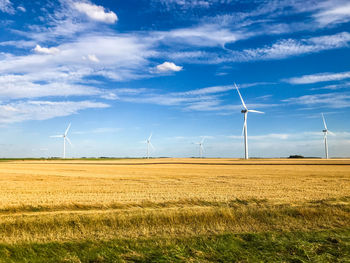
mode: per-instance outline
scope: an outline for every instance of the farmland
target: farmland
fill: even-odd
[[[272,243],[287,260],[297,259],[333,261],[338,258],[349,259],[349,255],[340,251],[349,251],[350,215],[350,160],[342,159],[324,160],[310,159],[296,160],[274,159],[245,161],[236,159],[121,159],[117,160],[44,160],[6,161],[0,163],[0,260],[6,261],[27,258],[31,260],[48,257],[52,252],[53,262],[77,262],[150,261],[162,258],[166,261],[219,261],[221,254],[229,261],[236,260],[255,261],[273,257],[275,250],[269,247]],[[265,247],[267,255],[252,251],[257,246]],[[287,245],[297,252],[285,251]],[[218,253],[221,248],[231,254]],[[317,252],[320,247],[324,248],[322,253]],[[256,258],[250,258],[253,252]]]

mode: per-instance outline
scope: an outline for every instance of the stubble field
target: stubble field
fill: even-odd
[[[36,262],[48,261],[57,262],[115,262],[136,261],[140,262],[159,261],[184,262],[235,261],[252,262],[269,259],[273,261],[323,261],[350,260],[350,220],[350,160],[282,160],[194,159],[123,159],[119,160],[60,160],[8,161],[0,163],[0,260],[8,261]],[[260,246],[265,249],[254,251]]]

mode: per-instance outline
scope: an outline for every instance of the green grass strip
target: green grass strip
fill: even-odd
[[[118,239],[107,241],[96,241],[90,240],[79,242],[56,242],[40,244],[33,243],[29,244],[0,245],[0,262],[129,262],[350,262],[350,229],[338,229],[313,232],[280,232],[233,234],[229,233],[224,235],[202,236],[172,239],[163,238],[141,239],[134,240],[130,239]]]

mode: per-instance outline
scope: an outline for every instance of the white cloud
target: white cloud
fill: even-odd
[[[345,83],[340,83],[329,85],[324,86],[310,89],[311,90],[335,90],[342,89],[350,87],[350,82],[343,82]]]
[[[95,108],[105,108],[110,106],[104,103],[88,101],[63,101],[59,102],[47,101],[19,101],[6,104],[0,104],[0,123],[11,123],[24,121],[31,120],[44,120],[53,118],[58,117],[67,116],[76,113],[81,110]]]
[[[318,23],[319,23],[323,26],[330,24],[342,23],[347,22],[350,20],[350,3],[348,2],[342,2],[338,3],[334,2],[331,6],[326,5],[324,9],[314,15],[314,17]]]
[[[26,11],[25,7],[21,6],[19,6],[16,8],[22,12],[26,12]]]
[[[93,4],[81,2],[78,2],[74,3],[75,8],[80,12],[85,14],[91,19],[97,21],[111,24],[115,23],[118,19],[117,15],[112,11],[106,12],[104,8],[105,7],[95,5]]]
[[[232,50],[225,48],[218,52],[217,50],[213,51],[209,50],[205,51],[173,51],[160,53],[163,55],[178,62],[195,63],[216,64],[228,62],[242,62],[280,59],[307,54],[317,53],[322,51],[348,47],[350,42],[350,34],[346,32],[336,34],[302,39],[282,39],[270,45],[258,48],[254,48],[239,50]],[[215,32],[208,34],[208,37],[212,36],[215,38],[209,39],[196,39],[196,37],[192,36],[178,43],[171,37],[163,39],[162,42],[166,41],[169,45],[179,43],[191,45],[193,49],[196,45],[211,47],[214,45],[224,45],[230,42],[230,40],[226,38],[215,37]],[[177,41],[183,40],[180,37]]]
[[[89,57],[88,58],[90,61],[98,63],[99,61],[99,59],[95,56],[97,55],[91,54],[87,56]]]
[[[262,48],[250,49],[246,49],[240,52],[233,52],[232,61],[250,61],[259,60],[278,59],[305,54],[312,53],[316,53],[325,50],[335,49],[337,48],[346,47],[350,41],[350,34],[346,32],[342,32],[334,35],[329,35],[298,40],[291,39],[287,39],[279,41],[270,46],[267,46]]]
[[[55,54],[59,53],[60,50],[57,48],[53,47],[49,48],[41,47],[40,45],[36,45],[36,48],[35,46],[34,51],[38,53],[49,54]]]
[[[239,12],[242,8],[237,1],[225,1],[215,0],[207,1],[185,0],[153,0],[153,2],[162,2],[172,13],[193,8],[215,6],[222,8],[228,7],[228,10],[235,10],[235,12],[229,11],[225,12],[213,17],[205,15],[200,19],[200,25],[190,28],[176,29],[169,32],[169,39],[172,35],[174,42],[177,38],[178,43],[186,43],[200,46],[219,45],[223,46],[227,43],[230,43],[260,35],[268,35],[285,34],[303,31],[314,31],[325,26],[317,21],[317,14],[334,10],[326,16],[334,18],[335,13],[339,14],[347,13],[347,0],[334,0],[306,1],[296,0],[290,1],[286,0],[280,1],[250,1],[251,7],[244,8],[244,12]],[[291,21],[290,15],[299,15],[300,19]],[[349,21],[350,17],[347,18],[337,22],[345,22]],[[289,22],[280,22],[287,20]]]
[[[11,1],[10,3],[10,0],[0,0],[0,10],[5,13],[13,14],[15,13],[15,9],[14,11]]]
[[[156,66],[157,71],[161,73],[168,72],[177,72],[182,70],[183,68],[182,66],[178,66],[176,65],[172,62],[165,62],[161,64]]]
[[[43,74],[41,77],[39,72],[38,74],[16,75],[8,75],[0,76],[0,99],[16,99],[27,98],[50,97],[56,96],[60,97],[69,96],[76,96],[81,95],[90,96],[103,94],[103,91],[93,87],[75,84],[72,83],[70,84],[59,81],[61,74],[57,75],[58,80],[50,80],[50,77]]]
[[[232,85],[230,86],[216,86],[199,89],[187,91],[188,92],[184,92],[176,93],[179,95],[203,95],[215,93],[219,93],[229,91],[234,89],[234,86]]]
[[[292,84],[309,84],[321,82],[333,81],[337,81],[350,78],[350,70],[349,72],[333,73],[320,73],[316,74],[306,75],[299,77],[295,77],[287,79],[285,81]]]
[[[22,40],[18,40],[14,41],[10,40],[11,41],[6,41],[0,42],[0,46],[14,46],[18,48],[31,48],[37,43],[34,41]]]
[[[159,36],[161,41],[163,39],[164,44],[168,45],[187,44],[194,46],[205,46],[209,47],[216,46],[223,46],[228,43],[236,42],[238,40],[243,39],[248,37],[248,33],[243,35],[241,32],[233,32],[228,29],[215,24],[204,24],[196,27],[175,29],[167,32],[159,32],[154,34]]]
[[[206,52],[200,51],[185,51],[181,52],[177,52],[165,53],[161,55],[166,56],[172,59],[177,60],[188,60],[201,58],[206,56]]]
[[[324,107],[337,109],[342,108],[346,108],[350,107],[350,94],[348,93],[328,93],[326,94],[321,94],[305,95],[300,97],[292,98],[287,99],[282,101],[292,104],[297,104],[302,105],[308,108],[319,107]]]
[[[54,47],[59,51],[59,55],[53,56],[41,55],[56,51],[52,48],[48,49],[37,47],[37,53],[33,54],[16,56],[9,54],[2,54],[0,62],[0,70],[2,74],[0,77],[0,97],[11,99],[56,96],[88,95],[89,96],[96,95],[110,99],[115,98],[106,91],[91,87],[90,83],[93,85],[91,78],[87,79],[87,77],[96,76],[102,76],[117,81],[124,81],[150,75],[148,68],[149,59],[154,53],[152,50],[152,42],[144,41],[140,42],[137,36],[119,34],[118,36],[111,35],[107,36],[93,35],[77,38],[74,42],[70,42]],[[95,62],[99,61],[99,63],[86,63],[87,60]],[[84,55],[87,59],[85,60],[81,59]]]
[[[168,9],[173,8],[173,6],[177,6],[175,7],[185,9],[196,8],[206,8],[210,7],[213,2],[217,2],[212,0],[211,1],[205,0],[159,0],[158,1],[165,5]]]

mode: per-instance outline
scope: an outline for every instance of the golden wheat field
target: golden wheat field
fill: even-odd
[[[111,239],[117,237],[184,236],[213,233],[265,231],[276,230],[311,230],[350,227],[350,160],[288,160],[284,159],[252,160],[247,161],[235,159],[123,159],[119,160],[63,160],[9,161],[0,163],[0,243],[38,242],[92,239]]]

